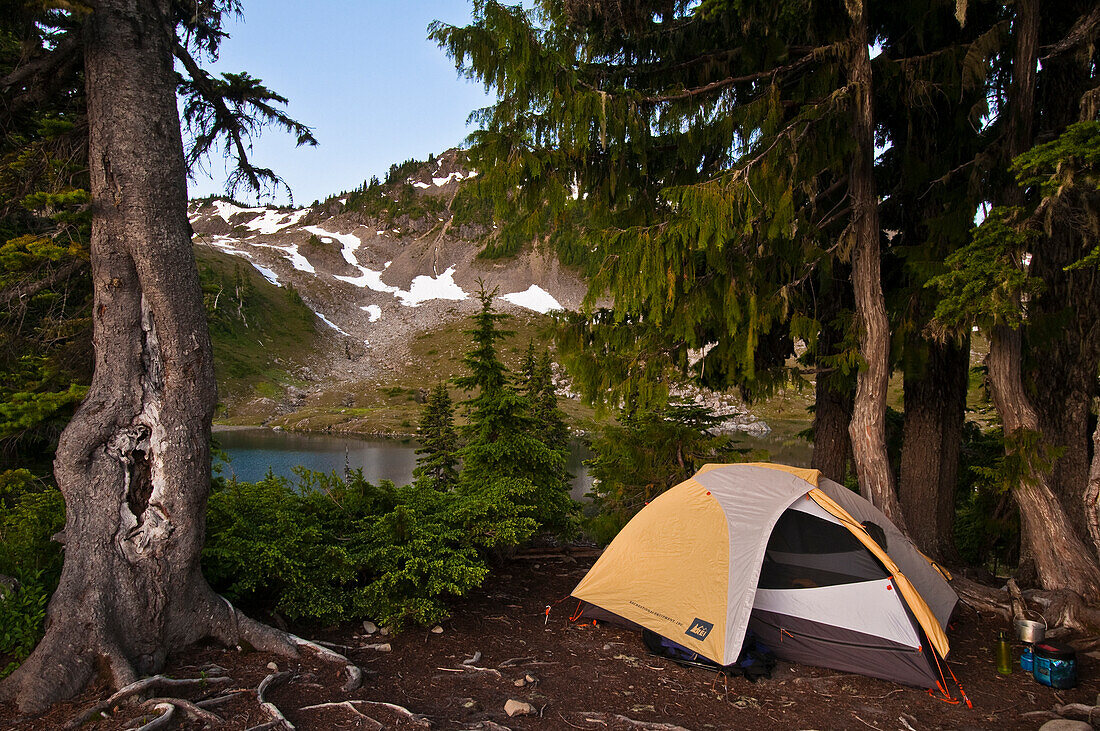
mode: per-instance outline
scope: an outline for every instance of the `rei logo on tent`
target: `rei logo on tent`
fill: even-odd
[[[686,634],[700,641],[705,639],[709,634],[713,628],[713,624],[702,620],[696,617],[685,633]]]

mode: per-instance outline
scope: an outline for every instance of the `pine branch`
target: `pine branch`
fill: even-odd
[[[292,194],[285,181],[271,169],[254,165],[249,157],[252,134],[272,123],[295,135],[298,146],[318,144],[310,128],[291,118],[272,104],[286,104],[286,99],[265,87],[247,74],[223,74],[221,79],[216,79],[202,69],[183,45],[177,42],[174,52],[191,78],[180,81],[186,101],[183,112],[184,121],[195,136],[186,157],[189,167],[195,167],[211,152],[221,139],[225,140],[226,156],[235,158],[236,165],[227,182],[227,190],[233,195],[243,184],[257,193],[282,187]]]
[[[78,258],[71,261],[40,278],[22,282],[21,283],[0,291],[0,302],[6,308],[10,308],[14,301],[30,297],[67,279],[88,264],[87,260]]]
[[[737,77],[730,77],[675,94],[642,97],[641,101],[654,104],[685,100],[719,91],[733,85],[755,81],[765,78],[773,78],[803,69],[812,62],[837,49],[839,45],[831,45],[817,48],[791,64]]]
[[[1041,49],[1047,53],[1039,58],[1043,60],[1059,55],[1085,43],[1092,41],[1095,37],[1097,29],[1100,24],[1100,5],[1096,5],[1089,14],[1081,16],[1063,39],[1056,43]]]
[[[44,100],[52,97],[62,81],[83,61],[81,34],[74,30],[65,33],[53,49],[34,56],[25,63],[18,66],[0,80],[0,93],[8,98],[8,111],[14,111],[27,106],[38,105]]]

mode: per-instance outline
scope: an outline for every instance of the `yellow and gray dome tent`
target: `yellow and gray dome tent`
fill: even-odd
[[[748,628],[778,656],[791,661],[854,672],[922,687],[937,687],[940,676],[935,655],[946,657],[950,647],[944,630],[958,597],[941,574],[871,502],[812,470],[764,463],[705,466],[693,477],[653,499],[622,530],[571,594],[584,602],[665,637],[722,666],[736,662]]]

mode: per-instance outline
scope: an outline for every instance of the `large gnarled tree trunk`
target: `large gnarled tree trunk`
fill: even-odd
[[[895,490],[894,479],[888,456],[885,431],[886,401],[889,378],[890,334],[881,282],[880,230],[873,174],[874,147],[871,70],[868,49],[868,22],[864,0],[851,0],[847,4],[852,23],[849,51],[849,77],[855,99],[853,126],[855,153],[849,173],[853,221],[851,226],[854,243],[852,258],[852,278],[860,337],[860,350],[867,366],[859,372],[852,419],[849,429],[857,475],[862,493],[904,532],[906,525]]]
[[[1024,544],[1021,551],[1034,560],[1039,580],[1045,589],[1074,591],[1090,603],[1100,602],[1100,568],[1093,553],[1078,536],[1061,503],[1051,488],[1048,475],[1041,469],[1033,469],[1012,487],[1020,511]],[[1019,440],[1029,434],[1040,435],[1039,419],[1024,388],[1022,374],[1022,335],[1020,329],[1001,324],[992,328],[988,361],[991,393],[1008,440],[1018,440],[1015,449],[1020,449]],[[1032,140],[1038,30],[1040,15],[1039,0],[1020,0],[1017,5],[1016,32],[1016,55],[1014,60],[1012,92],[1008,108],[1006,157],[1011,159],[1029,148]],[[1014,186],[1008,186],[1003,193],[1005,203],[1018,204],[1022,193]]]
[[[209,450],[210,424],[216,396],[211,351],[186,214],[186,175],[176,103],[172,50],[175,34],[169,0],[98,0],[84,27],[93,221],[91,247],[94,294],[95,372],[88,395],[61,437],[54,471],[67,505],[67,525],[57,538],[66,548],[61,580],[48,608],[46,634],[33,653],[0,687],[0,698],[14,698],[23,712],[36,712],[83,689],[100,667],[108,671],[116,688],[163,667],[168,651],[208,636],[236,646],[244,638],[255,647],[293,654],[294,639],[247,619],[209,589],[199,567],[210,475]]]
[[[1031,474],[1013,486],[1013,493],[1019,506],[1024,531],[1042,586],[1047,589],[1075,591],[1092,604],[1100,600],[1100,569],[1092,552],[1077,536],[1060,503],[1050,487],[1048,476],[1041,470],[1033,470]],[[989,375],[993,400],[1002,420],[1006,437],[1020,436],[1029,432],[1038,434],[1038,418],[1024,391],[1021,373],[1021,336],[1019,330],[1000,325],[993,328],[988,359]]]

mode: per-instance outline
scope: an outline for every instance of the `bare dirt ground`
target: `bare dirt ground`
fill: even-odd
[[[961,606],[949,631],[952,648],[949,663],[974,706],[947,703],[922,690],[836,671],[779,662],[772,677],[754,683],[685,667],[648,654],[637,634],[611,625],[568,622],[575,603],[566,597],[595,559],[560,556],[517,559],[498,568],[482,589],[454,606],[454,613],[438,635],[426,629],[410,630],[395,637],[365,636],[359,625],[323,629],[296,628],[301,635],[334,643],[365,671],[362,688],[343,694],[341,669],[308,658],[300,661],[210,647],[195,648],[172,658],[165,674],[175,678],[206,678],[205,683],[179,695],[196,700],[242,691],[210,709],[225,721],[211,727],[228,729],[277,728],[258,703],[256,688],[275,669],[293,672],[291,677],[265,694],[297,729],[583,729],[587,730],[820,729],[1034,729],[1053,716],[1040,713],[1067,703],[1095,704],[1100,686],[1100,662],[1079,651],[1079,685],[1071,691],[1056,691],[1039,684],[1018,668],[1007,678],[995,672],[992,649],[1004,622]],[[59,729],[109,695],[101,685],[38,719],[17,719],[13,707],[0,705],[0,728],[34,730]],[[155,710],[127,704],[81,726],[95,731],[136,727],[158,716]],[[532,705],[535,715],[508,717],[504,706],[511,698]],[[202,729],[204,722],[186,720],[169,724],[169,728]],[[367,646],[388,643],[389,653]]]

